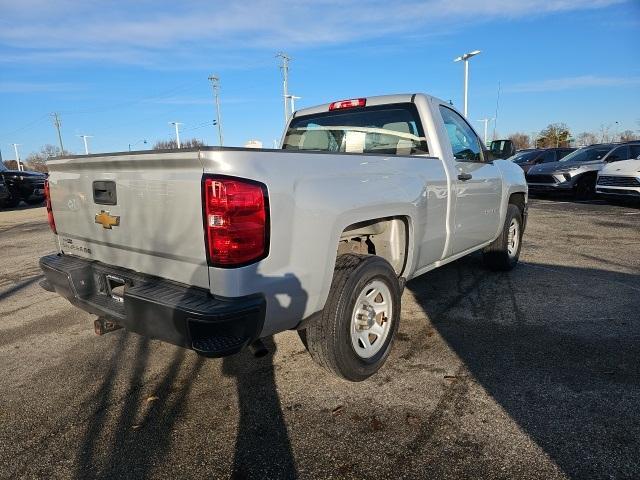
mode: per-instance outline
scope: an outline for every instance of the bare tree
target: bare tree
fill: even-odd
[[[517,151],[526,148],[530,145],[530,137],[526,134],[521,132],[517,132],[508,136],[513,143]]]
[[[640,139],[640,137],[631,130],[626,130],[620,133],[620,140],[621,142],[632,141]]]
[[[598,143],[598,135],[592,132],[583,132],[577,135],[577,142],[578,146],[586,146]]]
[[[537,139],[536,144],[537,148],[561,147],[565,147],[569,146],[571,134],[568,126],[564,123],[554,123],[549,125],[541,131]]]
[[[155,143],[153,147],[154,150],[177,149],[177,143],[175,139],[169,140],[160,140]],[[181,141],[181,148],[194,148],[198,147],[205,146],[204,142],[195,138],[190,139]]]
[[[2,162],[4,163],[4,164],[7,169],[12,170],[17,170],[18,168],[17,161],[15,160],[7,160]]]

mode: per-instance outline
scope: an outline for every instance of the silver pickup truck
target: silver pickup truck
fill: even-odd
[[[468,122],[446,102],[423,94],[403,94],[345,100],[297,111],[290,120],[278,150],[209,147],[184,150],[132,152],[65,157],[48,161],[50,174],[46,188],[49,223],[57,239],[59,252],[40,259],[46,279],[42,286],[65,297],[75,305],[98,316],[96,331],[100,333],[119,327],[191,349],[210,358],[229,355],[251,345],[260,345],[260,338],[295,328],[311,355],[322,366],[347,380],[360,381],[375,373],[386,360],[399,325],[401,294],[405,281],[480,249],[488,268],[511,270],[518,260],[527,212],[527,187],[522,169],[508,160],[493,160]]]

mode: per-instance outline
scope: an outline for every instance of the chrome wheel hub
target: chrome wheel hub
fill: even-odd
[[[369,358],[377,354],[382,348],[389,334],[393,310],[391,291],[385,283],[379,280],[373,280],[363,288],[355,304],[350,328],[352,345],[356,353],[362,358]]]

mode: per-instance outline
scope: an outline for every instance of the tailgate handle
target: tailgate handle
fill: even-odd
[[[117,205],[116,185],[114,181],[93,181],[93,199],[95,204],[104,205]]]

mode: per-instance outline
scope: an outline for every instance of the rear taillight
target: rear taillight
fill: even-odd
[[[204,196],[204,223],[210,265],[222,267],[236,267],[252,263],[266,257],[268,250],[268,199],[266,187],[260,183],[248,180],[225,177],[205,177],[203,182]]]
[[[52,206],[51,202],[49,182],[46,178],[44,185],[44,190],[46,206],[48,221],[50,227],[54,234],[58,234],[57,233],[55,222],[52,210]]]
[[[331,111],[340,109],[344,109],[362,107],[366,106],[366,98],[355,99],[343,100],[334,102],[329,105],[329,110]]]

